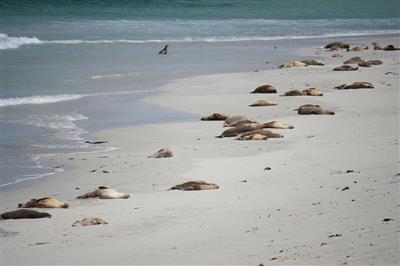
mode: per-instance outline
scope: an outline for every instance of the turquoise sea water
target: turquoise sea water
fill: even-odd
[[[0,185],[40,176],[52,172],[55,168],[43,166],[38,158],[46,154],[100,150],[101,148],[81,144],[88,132],[98,129],[144,123],[198,119],[194,116],[140,103],[140,98],[151,93],[155,93],[154,88],[172,79],[211,73],[245,71],[267,68],[277,64],[292,51],[288,47],[316,45],[318,38],[325,37],[350,38],[356,42],[360,36],[399,33],[399,0],[372,0],[334,0],[227,1],[50,1],[4,1],[0,2],[0,43],[1,91],[0,111],[1,125],[1,152]],[[158,56],[157,51],[167,43],[171,46],[169,56]]]

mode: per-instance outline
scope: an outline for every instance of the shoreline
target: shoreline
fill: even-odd
[[[180,111],[184,110],[203,115],[214,112],[225,112],[232,115],[242,114],[260,121],[266,121],[278,118],[283,122],[296,124],[294,130],[278,130],[286,137],[276,140],[242,142],[230,139],[214,139],[223,129],[220,122],[195,121],[191,122],[141,125],[92,132],[92,136],[107,140],[122,148],[104,154],[108,158],[100,158],[99,154],[80,154],[69,160],[63,155],[52,158],[72,167],[69,171],[42,180],[32,187],[2,192],[3,211],[12,209],[16,203],[40,195],[51,196],[70,201],[73,207],[67,210],[50,210],[56,215],[48,221],[32,221],[40,229],[55,223],[57,227],[46,237],[28,229],[29,222],[21,221],[14,223],[2,221],[2,230],[21,233],[10,237],[4,252],[6,263],[24,263],[23,258],[13,255],[18,250],[37,255],[37,263],[55,263],[62,260],[72,262],[69,256],[78,248],[86,252],[81,261],[94,263],[115,263],[107,254],[120,254],[121,263],[209,263],[256,264],[276,258],[274,263],[338,263],[346,261],[357,264],[369,262],[388,264],[397,261],[394,231],[398,220],[384,227],[376,219],[397,214],[393,206],[399,198],[394,185],[388,185],[396,171],[396,127],[398,92],[396,77],[383,74],[389,71],[398,72],[398,52],[367,52],[341,52],[345,57],[337,59],[325,52],[320,55],[327,64],[323,67],[298,68],[283,70],[277,69],[246,73],[218,74],[174,80],[159,88],[159,93],[140,100]],[[108,185],[132,195],[132,201],[85,201],[73,200],[73,196],[99,185]],[[383,65],[351,72],[333,73],[331,68],[352,56],[385,60]],[[165,192],[167,188],[190,178],[198,178],[217,183],[222,187],[216,191],[188,192]],[[103,216],[111,221],[109,225],[84,232],[80,238],[70,226],[73,218],[83,215]],[[292,110],[304,103],[317,103],[337,111],[334,117],[300,117]],[[337,91],[332,87],[355,79],[355,75],[360,79],[374,82],[378,88],[370,91]],[[324,97],[278,97],[282,92],[292,89],[304,89],[307,84],[323,89]],[[255,95],[248,92],[263,83],[274,83],[280,93],[274,95]],[[147,159],[148,155],[163,147],[170,147],[175,156],[169,159]],[[261,97],[280,101],[280,106],[253,108],[247,106]],[[29,242],[42,241],[50,243],[33,248],[18,241],[26,236]],[[110,240],[105,243],[86,246],[100,233]],[[369,248],[353,232],[365,235],[374,245]],[[109,174],[90,174],[90,169],[101,169],[104,163]],[[45,255],[49,246],[63,248],[51,257]],[[343,233],[343,241],[328,240],[329,234]],[[371,175],[381,176],[377,186],[372,185]],[[340,189],[348,184],[353,194],[345,194]],[[129,242],[136,251],[135,255],[128,253]],[[349,169],[356,171],[354,176],[342,173]],[[325,240],[329,246],[325,249],[319,246]],[[272,167],[271,174],[262,169],[267,166]],[[373,233],[364,232],[360,227],[367,227]],[[369,210],[370,206],[378,208],[375,214]],[[354,196],[357,203],[347,206]],[[137,237],[140,241],[131,243],[131,239]],[[99,250],[103,252],[96,257],[92,256]],[[345,257],[348,252],[352,253],[350,259]],[[207,251],[207,259],[200,255]],[[337,207],[346,208],[339,213]],[[177,239],[172,237],[183,231]],[[375,238],[380,233],[384,239]],[[65,244],[55,243],[62,239]],[[374,104],[377,110],[369,108]],[[372,186],[375,192],[368,191]]]

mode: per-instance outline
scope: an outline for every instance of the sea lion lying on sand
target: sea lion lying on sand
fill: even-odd
[[[87,193],[77,197],[78,199],[91,198],[110,199],[126,199],[130,197],[129,194],[125,193],[120,193],[113,189],[105,187],[106,186],[100,186],[95,191]]]
[[[304,67],[308,65],[304,63],[299,61],[290,61],[286,63],[280,65],[279,68],[285,68],[300,67]]]
[[[344,60],[344,64],[358,64],[364,62],[361,58],[357,56],[358,57],[353,57],[345,61]]]
[[[246,140],[244,141],[251,140],[266,140],[269,138],[266,136],[261,134],[255,133],[253,133],[253,134],[241,137],[241,136],[236,139],[239,140]]]
[[[265,84],[267,85],[263,85],[258,87],[253,91],[250,93],[277,93],[277,90],[271,85]]]
[[[229,116],[224,114],[218,113],[213,113],[207,116],[202,117],[201,120],[204,121],[223,121],[230,117]]]
[[[307,66],[310,65],[315,65],[324,66],[324,62],[323,64],[322,62],[312,59],[308,60],[302,60],[301,62],[307,65]]]
[[[25,209],[21,209],[19,210],[8,212],[2,213],[0,217],[1,220],[8,219],[27,219],[46,218],[51,218],[51,215],[48,213],[44,212],[40,212],[32,210]]]
[[[286,92],[282,95],[279,96],[302,96],[306,95],[302,92],[298,90],[291,90]]]
[[[75,221],[72,225],[72,227],[85,226],[97,225],[104,224],[109,224],[106,221],[100,218],[83,218],[85,219]]]
[[[374,50],[378,50],[391,51],[400,50],[400,48],[396,48],[394,45],[390,44],[386,46],[383,48],[376,42],[372,43],[373,47],[374,45]]]
[[[267,128],[282,129],[293,129],[294,127],[294,126],[289,124],[285,124],[281,122],[277,121],[270,121],[272,122],[264,123],[259,127],[263,128]]]
[[[380,60],[368,60],[370,61],[362,62],[358,63],[358,66],[363,67],[371,67],[373,65],[379,65],[384,63]]]
[[[323,96],[323,94],[320,89],[316,88],[309,88],[304,90],[303,89],[303,93],[304,93],[309,96]]]
[[[347,50],[350,51],[357,51],[355,52],[367,50],[369,49],[368,46],[364,45],[360,45],[362,46],[356,46],[350,49]]]
[[[203,181],[190,181],[172,187],[168,190],[177,190],[188,191],[201,190],[205,190],[218,189],[219,187],[218,185],[211,183],[207,183]]]
[[[245,120],[251,122],[249,121],[255,122],[254,120],[250,119],[246,118],[248,117],[237,115],[239,116],[234,116],[229,118],[224,121],[224,126],[230,126],[230,125],[239,121],[243,121]]]
[[[240,134],[245,132],[254,130],[260,128],[256,125],[243,125],[245,126],[241,126],[230,128],[221,133],[221,135],[215,137],[217,138],[230,137],[234,137],[239,135]]]
[[[241,120],[230,123],[232,124],[226,125],[225,124],[225,128],[227,126],[232,127],[236,127],[250,125],[259,125],[259,123],[255,121],[246,119],[245,120]]]
[[[284,136],[280,134],[267,130],[258,129],[258,130],[249,131],[241,134],[240,135],[238,138],[235,139],[239,140],[265,140],[269,138],[283,138]],[[265,137],[255,136],[258,135],[264,136]]]
[[[67,203],[63,202],[60,201],[54,198],[45,197],[45,198],[36,199],[32,199],[26,203],[24,204],[18,204],[18,208],[68,208],[69,206]]]
[[[342,42],[338,42],[336,41],[337,42],[332,42],[326,45],[325,48],[328,49],[332,48],[337,47],[341,49],[349,49],[350,47],[350,45]]]
[[[161,149],[152,155],[150,156],[147,157],[149,158],[164,158],[173,157],[173,155],[171,151],[167,148],[162,148],[164,149]]]
[[[254,107],[261,106],[274,106],[278,105],[278,103],[270,100],[265,99],[263,100],[259,100],[254,103],[248,106]]]
[[[332,70],[335,71],[353,71],[358,70],[358,67],[354,67],[349,65],[343,65],[338,67],[337,67]]]
[[[365,82],[355,82],[353,83],[349,83],[340,85],[335,87],[335,89],[343,90],[350,89],[366,89],[373,88],[375,87],[371,84],[373,83]]]
[[[317,105],[306,104],[298,108],[298,114],[301,115],[333,115],[336,114],[332,111],[327,110]]]

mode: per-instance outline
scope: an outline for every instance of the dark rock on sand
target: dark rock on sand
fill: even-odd
[[[167,148],[162,148],[164,149],[161,149],[152,155],[150,156],[147,157],[149,158],[162,158],[173,157],[173,155],[171,151]]]
[[[340,85],[335,87],[335,88],[340,90],[353,89],[363,89],[374,88],[374,87],[371,83],[367,82],[356,82],[352,83],[349,83]]]
[[[21,209],[19,210],[8,212],[2,213],[0,217],[1,220],[8,219],[27,219],[46,218],[51,218],[51,216],[49,213],[45,212],[40,212],[32,210],[25,209]]]
[[[265,84],[267,85],[263,85],[258,87],[253,91],[250,93],[277,93],[277,90],[271,85]]]
[[[349,65],[342,65],[342,66],[334,68],[333,71],[353,71],[358,70],[358,67],[354,67]]]

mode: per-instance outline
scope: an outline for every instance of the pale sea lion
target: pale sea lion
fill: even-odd
[[[162,148],[164,149],[161,149],[152,155],[150,156],[147,157],[149,158],[164,158],[173,157],[173,155],[171,151],[167,148]]]
[[[323,108],[318,105],[311,105],[307,104],[298,108],[298,114],[301,115],[334,115],[335,113],[333,111],[327,110]]]
[[[87,193],[77,197],[78,199],[91,198],[110,199],[126,199],[130,197],[129,194],[125,193],[122,193],[118,192],[115,190],[104,186],[100,186],[95,191]]]
[[[284,136],[280,134],[272,132],[272,131],[261,129],[256,129],[256,130],[245,132],[241,134],[240,135],[237,139],[239,140],[243,140],[249,136],[253,136],[256,135],[256,134],[265,136],[267,138],[283,138]],[[251,139],[252,139],[252,137],[248,138]],[[257,136],[256,138],[258,138]]]
[[[217,189],[220,187],[216,184],[211,183],[207,183],[203,181],[190,181],[172,187],[168,190],[178,190],[187,191],[202,190],[206,190]]]
[[[1,220],[8,219],[27,219],[46,218],[51,218],[51,216],[49,213],[45,212],[40,212],[32,210],[25,209],[21,209],[19,210],[8,212],[2,213],[0,217]]]
[[[263,85],[258,87],[253,91],[250,93],[277,93],[277,90],[271,85],[265,84],[267,85]]]
[[[255,133],[253,133],[253,134],[245,136],[241,137],[243,136],[238,137],[237,140],[246,140],[244,141],[251,140],[266,140],[269,138],[266,136],[261,134]]]
[[[230,117],[231,116],[225,115],[227,114],[217,113],[213,113],[207,116],[202,117],[201,120],[204,121],[223,121]]]
[[[44,198],[36,199],[32,199],[24,204],[18,204],[18,208],[68,208],[69,206],[67,203],[63,202],[60,201],[54,198],[50,198],[46,197]]]
[[[355,82],[353,83],[349,83],[340,85],[335,87],[335,89],[343,90],[350,89],[366,89],[373,88],[375,87],[371,84],[373,83],[365,82]]]
[[[72,227],[85,226],[97,225],[104,224],[109,224],[106,221],[100,218],[83,218],[85,219],[75,221],[72,225]]]
[[[270,122],[261,124],[259,127],[262,128],[267,128],[284,129],[293,129],[294,127],[294,126],[289,124],[285,124],[281,122],[277,121],[272,121]]]
[[[254,107],[261,106],[274,106],[278,105],[278,103],[270,100],[264,99],[263,100],[259,100],[254,103],[248,106]]]
[[[304,90],[303,89],[303,93],[304,93],[309,96],[323,96],[323,94],[320,89],[316,88],[309,88]]]
[[[279,68],[286,68],[299,67],[303,67],[307,66],[306,64],[299,61],[290,61],[286,63],[280,65]]]
[[[337,42],[332,42],[326,45],[325,48],[327,49],[335,47],[338,47],[342,49],[346,49],[350,48],[350,45],[345,43],[336,41]]]
[[[344,60],[344,64],[358,64],[363,62],[365,61],[360,58],[360,57],[356,56],[358,57],[353,57],[345,61]]]
[[[307,65],[315,65],[324,66],[324,62],[323,64],[322,62],[312,59],[308,60],[302,60],[301,62]]]
[[[358,70],[358,67],[354,67],[349,65],[343,65],[338,67],[337,67],[332,70],[335,71],[354,71]]]
[[[306,95],[302,92],[298,90],[291,90],[286,92],[282,95],[279,96],[302,96]]]

